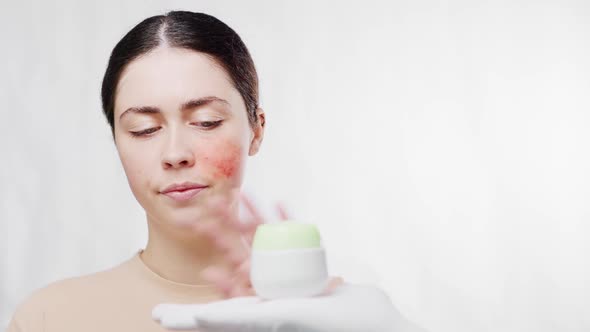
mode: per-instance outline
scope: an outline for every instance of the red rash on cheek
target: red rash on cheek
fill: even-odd
[[[230,178],[234,177],[239,170],[241,170],[242,156],[240,147],[232,143],[222,143],[212,148],[211,153],[204,159],[207,159],[215,169],[216,177]]]
[[[220,161],[215,165],[218,171],[218,173],[224,177],[229,178],[233,176],[234,175],[238,165],[238,161],[236,157],[237,156],[231,156],[233,157],[223,160]]]

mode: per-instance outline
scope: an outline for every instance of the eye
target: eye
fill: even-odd
[[[219,126],[223,121],[224,120],[219,120],[215,121],[206,121],[190,123],[196,125],[203,128],[204,129],[209,130]],[[147,136],[159,130],[162,127],[155,127],[139,131],[130,131],[131,134],[135,137]]]
[[[219,126],[223,121],[224,120],[219,120],[215,121],[206,121],[196,122],[190,123],[196,125],[205,129],[212,129]]]
[[[153,127],[155,128],[150,128],[140,131],[130,131],[131,134],[136,137],[143,136],[145,136],[153,133],[160,129],[160,127]]]

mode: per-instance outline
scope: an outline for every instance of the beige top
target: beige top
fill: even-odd
[[[141,250],[130,259],[111,269],[85,276],[67,279],[53,283],[35,292],[18,307],[6,332],[93,332],[140,331],[144,332],[167,331],[151,319],[151,312],[154,306],[160,303],[204,303],[222,299],[222,295],[211,286],[200,286],[177,283],[163,278],[152,271],[144,264],[139,255]]]

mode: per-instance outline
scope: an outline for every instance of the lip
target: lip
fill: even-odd
[[[190,189],[182,191],[171,191],[164,194],[168,197],[172,198],[174,200],[179,202],[183,202],[189,200],[195,196],[204,189],[206,188],[204,187],[200,188],[198,188]]]
[[[176,183],[171,185],[167,187],[163,190],[160,193],[164,194],[175,191],[183,191],[193,189],[197,189],[206,187],[207,186],[201,184],[190,182],[184,182],[182,183]]]
[[[189,182],[185,182],[180,184],[174,184],[164,189],[160,193],[165,195],[175,200],[180,202],[189,200],[195,196],[204,189],[208,187],[207,186],[196,183]]]

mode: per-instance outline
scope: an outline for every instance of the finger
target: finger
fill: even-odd
[[[236,238],[238,237],[227,234],[224,232],[220,230],[221,231],[217,233],[212,235],[212,240],[215,246],[220,250],[225,253],[231,252],[234,248],[235,245],[234,242],[237,242]]]
[[[235,275],[235,280],[234,289],[231,296],[247,296],[256,295],[256,293],[251,282],[250,275],[250,261],[248,260],[244,262],[234,271]]]
[[[214,245],[222,252],[231,260],[244,260],[250,253],[250,244],[248,243],[243,235],[235,234],[228,234],[227,230],[219,229],[219,232],[210,235],[210,238]]]
[[[234,210],[232,210],[232,206],[231,201],[224,197],[220,196],[212,197],[208,202],[208,207],[216,216],[220,218],[223,223],[231,226],[240,228],[241,224],[240,220]]]
[[[337,288],[344,283],[344,281],[342,277],[333,277],[329,280],[328,284],[322,294],[326,295],[330,294]]]
[[[244,236],[244,240],[249,246],[250,251],[252,246],[252,245],[255,234],[255,232],[253,232],[253,233],[245,235]]]
[[[284,204],[279,202],[279,203],[276,204],[277,211],[281,221],[283,221],[291,219],[284,205]]]
[[[241,251],[235,251],[229,254],[229,260],[233,268],[239,268],[242,264],[248,260],[249,255],[247,252]]]
[[[237,286],[232,289],[230,293],[230,297],[237,297],[252,296],[256,295],[254,291],[251,287],[241,286]]]
[[[246,234],[253,233],[259,225],[263,223],[263,222],[254,218],[247,219],[241,220],[237,218],[232,218],[234,219],[229,220],[231,226],[239,230],[241,233]]]
[[[221,211],[218,215],[222,222],[217,222],[213,221],[194,225],[194,229],[198,231],[206,234],[214,240],[227,238],[231,239],[232,242],[239,243],[244,232],[241,228],[236,226],[239,225],[231,219],[235,218],[226,210],[225,211]]]
[[[201,274],[205,280],[214,284],[217,289],[222,293],[224,297],[228,297],[245,296],[254,294],[249,278],[242,278],[241,275],[234,272],[229,272],[219,268],[211,267],[202,271]]]
[[[223,269],[215,267],[210,267],[205,269],[201,273],[202,277],[209,282],[213,283],[216,288],[225,296],[226,296],[230,293],[233,286],[233,283],[232,283],[228,273]]]
[[[237,276],[243,280],[247,280],[247,285],[251,287],[250,272],[250,260],[246,260],[237,268],[236,272]]]
[[[253,231],[261,222],[254,217],[251,216],[248,220],[242,220],[234,213],[231,210],[227,205],[216,205],[215,208],[223,223],[229,226],[233,229],[237,229],[241,233],[248,233]]]
[[[214,211],[213,213],[220,218],[223,223],[230,224],[236,219],[232,210],[231,203],[230,201],[224,198],[220,197],[216,197],[211,199],[208,206],[210,210]]]
[[[217,248],[221,252],[225,254],[229,259],[234,261],[239,259],[243,260],[250,252],[249,244],[245,242],[239,234],[229,231],[218,224],[210,223],[211,224],[196,225],[192,228],[198,233],[209,240],[211,244]],[[236,256],[241,256],[237,258]]]
[[[233,280],[232,278],[233,283],[233,287],[229,295],[233,297],[238,296],[246,296],[255,295],[254,290],[250,281],[249,274],[243,274],[241,271],[237,270],[233,272],[235,273]]]
[[[249,261],[245,261],[236,268],[232,270],[224,270],[216,268],[210,268],[210,270],[206,271],[206,277],[216,285],[222,292],[226,296],[231,297],[253,295],[254,291],[250,280],[249,271],[250,266]]]
[[[220,215],[224,224],[229,225],[232,229],[236,229],[243,234],[248,234],[253,233],[260,224],[264,222],[264,219],[262,215],[256,208],[250,199],[242,193],[240,193],[240,200],[242,201],[246,208],[248,216],[240,218],[239,214],[232,210],[229,205],[229,201],[220,199],[216,199],[214,204],[212,205],[218,215]]]
[[[240,196],[241,200],[251,216],[252,216],[252,219],[260,223],[264,223],[264,218],[263,216],[255,206],[251,199],[246,195],[242,193]]]
[[[244,260],[248,259],[249,251],[238,244],[233,244],[225,238],[217,238],[213,243],[223,255],[224,261],[228,263],[233,267],[240,265]]]

